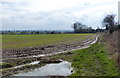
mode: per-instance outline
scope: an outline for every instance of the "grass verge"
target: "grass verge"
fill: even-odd
[[[63,58],[61,59],[66,60],[72,62],[72,66],[74,69],[74,73],[70,75],[73,76],[117,76],[118,74],[117,68],[114,60],[110,58],[109,59],[109,55],[107,51],[106,50],[105,45],[99,42],[96,43],[91,46],[91,47],[84,49],[71,52],[65,54],[61,54],[53,56],[51,57],[58,58]]]

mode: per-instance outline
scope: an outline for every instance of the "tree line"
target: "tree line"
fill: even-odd
[[[65,34],[70,33],[68,34],[73,33],[75,32],[72,31],[45,31],[33,30],[35,31],[29,30],[30,31],[24,30],[25,31],[21,30],[17,30],[11,31],[12,30],[7,30],[5,31],[0,31],[0,34],[3,35],[28,35],[32,34],[30,35],[35,34]]]
[[[115,14],[110,14],[106,15],[102,21],[102,26],[101,30],[99,27],[96,29],[91,28],[93,27],[88,27],[88,26],[83,24],[80,22],[76,22],[72,24],[72,28],[74,29],[74,33],[91,33],[102,32],[106,31],[104,32],[109,32],[111,34],[116,30],[120,29],[120,25],[119,22],[115,22]],[[105,30],[104,28],[105,26]]]
[[[89,26],[83,24],[80,22],[76,22],[72,24],[72,28],[74,29],[74,33],[95,33],[97,31],[91,27],[87,27]]]
[[[105,26],[106,31],[107,31],[111,34],[115,31],[119,29],[120,29],[120,23],[119,22],[115,22],[115,14],[110,14],[106,15],[106,16],[103,20],[102,22],[103,26],[104,28]]]

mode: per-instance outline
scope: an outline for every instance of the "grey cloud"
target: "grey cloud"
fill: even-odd
[[[71,26],[74,21],[79,21],[83,23],[84,24],[86,24],[92,26],[94,28],[95,28],[100,25],[102,18],[102,14],[105,12],[104,9],[93,10],[93,11],[91,10],[99,6],[105,6],[108,4],[104,3],[102,4],[104,5],[99,4],[101,5],[96,5],[88,2],[82,3],[84,4],[77,5],[73,7],[66,8],[58,10],[46,12],[26,12],[28,11],[23,8],[28,5],[30,4],[23,2],[24,3],[20,2],[13,2],[9,3],[9,2],[7,3],[3,2],[2,4],[6,7],[2,8],[7,11],[4,11],[9,14],[10,14],[10,18],[9,16],[7,19],[3,17],[4,18],[3,23],[3,29],[15,29],[13,28],[18,29],[40,29],[47,30],[45,29],[52,30],[72,30],[72,27]],[[74,16],[74,14],[72,13],[76,11],[81,11],[81,12],[85,11],[87,12],[82,15],[80,16]],[[87,11],[90,7],[92,9],[88,11]],[[108,3],[110,4],[113,2]],[[20,13],[23,12],[25,13]]]
[[[19,12],[25,10],[23,9],[24,7],[29,5],[29,3],[23,2],[0,2],[0,3],[2,6],[3,11],[6,12],[8,11],[13,12]]]

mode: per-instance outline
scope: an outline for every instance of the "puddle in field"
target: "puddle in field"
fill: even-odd
[[[33,62],[32,62],[28,64],[21,65],[13,67],[14,68],[20,68],[27,65],[34,65],[39,63],[41,61],[35,61]]]
[[[99,34],[96,38],[91,44],[93,44],[97,42],[99,36]]]
[[[41,61],[35,61],[28,64],[33,65],[40,63],[39,62]]]
[[[67,76],[73,73],[70,71],[74,69],[71,67],[70,68],[71,64],[72,63],[65,61],[60,62],[62,63],[47,64],[46,65],[39,68],[33,70],[25,73],[20,73],[13,76],[42,76],[55,75]]]

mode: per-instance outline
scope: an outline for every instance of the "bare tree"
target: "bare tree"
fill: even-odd
[[[108,15],[104,18],[102,22],[104,27],[105,27],[107,28],[105,29],[110,31],[108,32],[112,34],[114,31],[114,26],[115,20],[114,22],[115,15],[114,14],[110,14]]]

